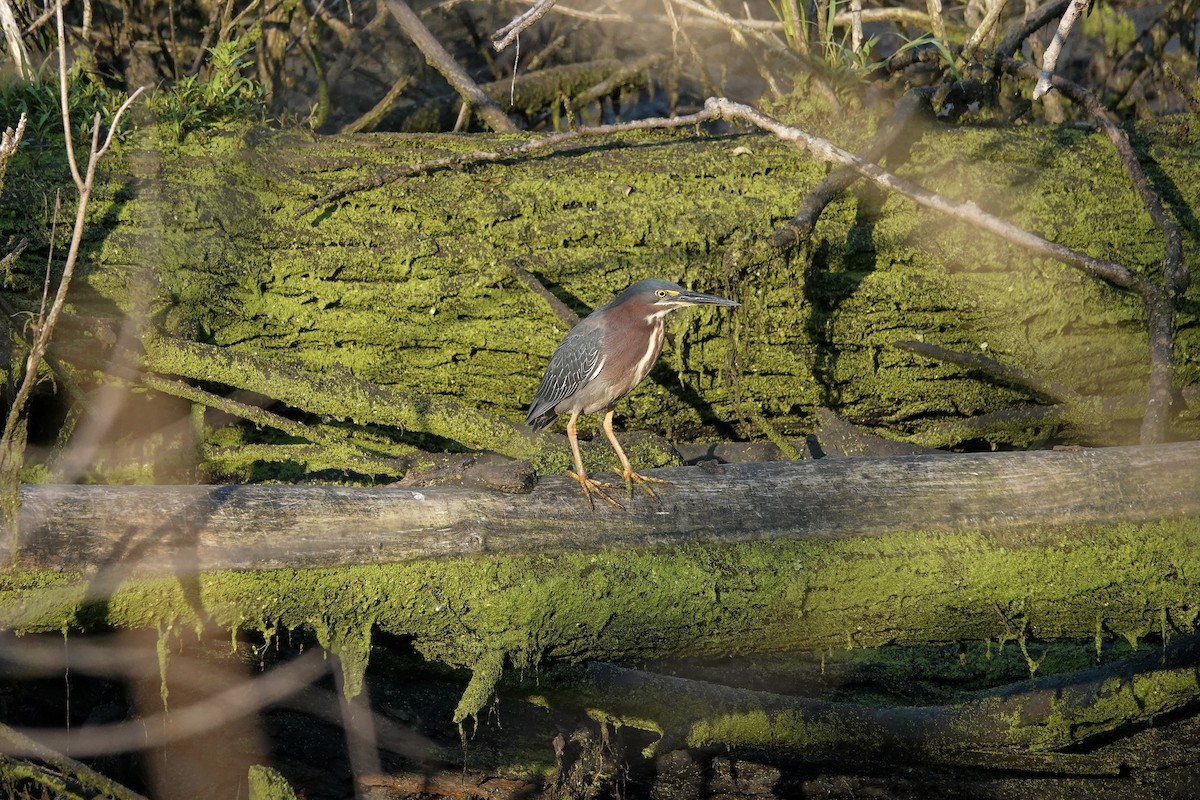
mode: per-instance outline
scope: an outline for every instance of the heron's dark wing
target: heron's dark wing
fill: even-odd
[[[554,352],[527,414],[526,423],[538,431],[551,423],[556,415],[555,407],[585,386],[599,372],[602,350],[602,331],[597,327],[580,325],[571,331]]]

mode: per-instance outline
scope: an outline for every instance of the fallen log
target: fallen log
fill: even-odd
[[[370,490],[306,486],[25,486],[16,551],[7,553],[22,568],[0,573],[0,628],[25,631],[127,627],[252,629],[271,637],[303,625],[340,657],[350,695],[358,690],[376,629],[405,637],[428,659],[471,669],[474,676],[455,715],[459,722],[483,709],[502,673],[552,662],[612,661],[957,642],[1166,637],[1195,632],[1200,612],[1200,441],[1147,447],[783,462],[669,470],[660,503],[635,495],[626,511],[589,507],[570,479],[549,476],[527,496],[444,488]]]
[[[1003,540],[1030,538],[1032,528],[1131,522],[1200,515],[1200,441],[1161,446],[779,462],[649,470],[650,474],[669,480],[656,501],[637,493],[623,510],[589,507],[572,479],[544,475],[533,493],[518,495],[443,487],[412,489],[370,489],[327,486],[93,486],[27,485],[21,491],[20,532],[16,549],[4,556],[27,569],[88,569],[119,561],[125,571],[169,573],[180,570],[302,568],[395,562],[418,558],[488,554],[525,554],[733,542],[779,538],[826,540],[876,536],[901,531],[985,531]]]
[[[596,663],[548,670],[513,687],[513,691],[578,709],[601,708],[615,717],[663,737],[652,746],[664,750],[722,745],[740,751],[803,753],[806,758],[835,758],[900,762],[985,765],[989,767],[1087,774],[1120,774],[1121,763],[1067,755],[1047,760],[1045,753],[1075,746],[1128,725],[1194,706],[1200,697],[1200,636],[1177,637],[1161,647],[1147,647],[1125,659],[1079,671],[1040,677],[979,693],[963,703],[941,706],[876,706],[757,691]]]

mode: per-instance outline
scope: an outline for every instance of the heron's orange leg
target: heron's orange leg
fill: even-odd
[[[612,426],[614,410],[610,408],[606,412],[603,422],[603,428],[606,435],[622,464],[624,478],[628,495],[633,496],[632,484],[636,481],[641,488],[652,498],[658,502],[658,497],[649,484],[653,483],[667,485],[669,481],[640,474],[633,470],[627,457],[617,439]]]
[[[576,426],[578,411],[572,413],[567,425],[567,435],[574,459],[576,472],[567,471],[568,475],[578,481],[590,505],[594,510],[593,494],[597,495],[618,509],[623,509],[622,505],[604,491],[602,487],[612,487],[608,484],[604,484],[589,477],[584,468],[578,442]]]

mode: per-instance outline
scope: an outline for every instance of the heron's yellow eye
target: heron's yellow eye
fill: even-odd
[[[667,297],[668,294],[666,290],[662,289],[656,291],[656,296],[661,299]]]

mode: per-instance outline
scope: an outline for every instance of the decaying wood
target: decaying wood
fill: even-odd
[[[1021,536],[1038,527],[1143,521],[1200,514],[1200,441],[1148,447],[953,455],[925,455],[675,468],[649,472],[671,482],[660,492],[660,503],[635,495],[627,511],[589,508],[570,478],[543,476],[533,493],[517,495],[455,488],[363,489],[326,486],[25,486],[21,494],[20,543],[12,558],[26,568],[83,569],[119,560],[124,568],[171,572],[184,562],[192,569],[257,569],[362,564],[477,553],[510,554],[742,541],[775,537],[827,540],[913,530],[985,530],[1000,536]]]
[[[721,745],[737,749],[803,753],[807,758],[833,757],[952,764],[968,763],[996,768],[1032,769],[1038,753],[1071,747],[1129,724],[1187,708],[1200,698],[1200,636],[1193,634],[1118,662],[1013,684],[955,705],[912,707],[895,706],[877,707],[744,689],[596,663],[578,667],[557,667],[523,683],[524,690],[576,708],[598,707],[636,721],[663,734],[662,749]],[[1121,763],[1083,758],[1073,765],[1068,756],[1057,762],[1043,763],[1040,768],[1060,773],[1119,774]]]

